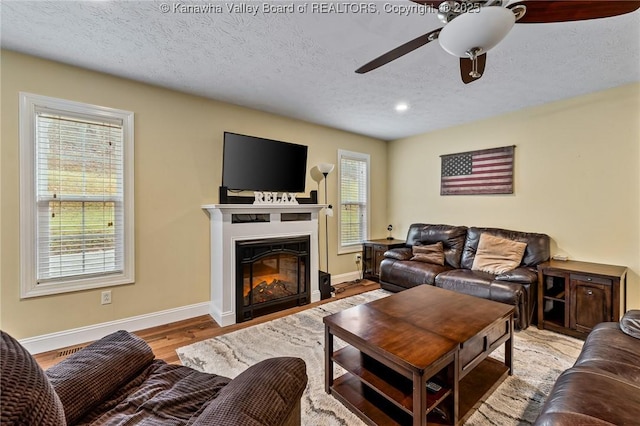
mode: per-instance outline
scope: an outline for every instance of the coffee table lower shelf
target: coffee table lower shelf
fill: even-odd
[[[350,373],[346,373],[335,380],[331,388],[331,394],[357,415],[366,423],[372,425],[413,425],[413,420],[411,415],[394,404],[371,388],[358,377]],[[508,369],[505,364],[492,358],[488,357],[467,374],[459,383],[459,419],[458,424],[463,424],[481,404],[508,376]],[[428,394],[428,407],[436,406],[450,394],[450,390],[444,389],[435,394]],[[436,414],[428,416],[428,424],[451,424]]]

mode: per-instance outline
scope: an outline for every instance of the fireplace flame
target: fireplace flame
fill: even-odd
[[[254,278],[252,283],[245,281],[244,288],[244,296],[247,297],[253,287],[255,292],[256,291],[260,293],[270,290],[270,288],[278,286],[278,283],[282,283],[286,281],[286,277],[284,277],[280,274],[271,274],[269,275],[262,275]]]
[[[244,300],[245,306],[248,306],[251,298],[253,304],[261,303],[298,294],[297,283],[288,280],[281,274],[275,274],[271,275],[262,275],[253,279],[253,292],[252,285],[246,279],[244,286]]]

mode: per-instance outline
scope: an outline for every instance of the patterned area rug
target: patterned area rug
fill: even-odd
[[[202,371],[219,374],[233,378],[258,361],[274,356],[295,356],[303,358],[306,362],[309,382],[302,399],[302,425],[364,425],[362,421],[338,401],[324,392],[324,326],[321,320],[324,316],[389,295],[387,291],[379,289],[321,305],[301,312],[211,339],[180,348],[176,351],[183,364]],[[516,332],[514,342],[514,376],[508,377],[489,398],[469,419],[465,425],[524,425],[533,423],[557,377],[562,371],[572,366],[582,347],[582,341],[547,331],[542,331],[533,326],[524,331]],[[502,347],[491,354],[494,358],[502,360],[504,353]],[[336,339],[336,349],[345,344]],[[336,366],[336,374],[343,374],[342,370]]]

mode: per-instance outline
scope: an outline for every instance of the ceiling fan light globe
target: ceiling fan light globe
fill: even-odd
[[[439,35],[439,42],[443,49],[454,56],[465,58],[469,56],[467,52],[475,48],[480,48],[479,54],[486,53],[504,39],[515,23],[515,15],[511,10],[498,6],[483,7],[478,11],[473,11],[462,14],[444,26]]]

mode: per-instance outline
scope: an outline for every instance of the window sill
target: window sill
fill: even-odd
[[[37,284],[29,288],[23,288],[21,294],[21,299],[66,293],[87,290],[130,284],[135,283],[132,277],[121,275],[110,277],[95,278],[75,281],[55,282],[41,284]]]

